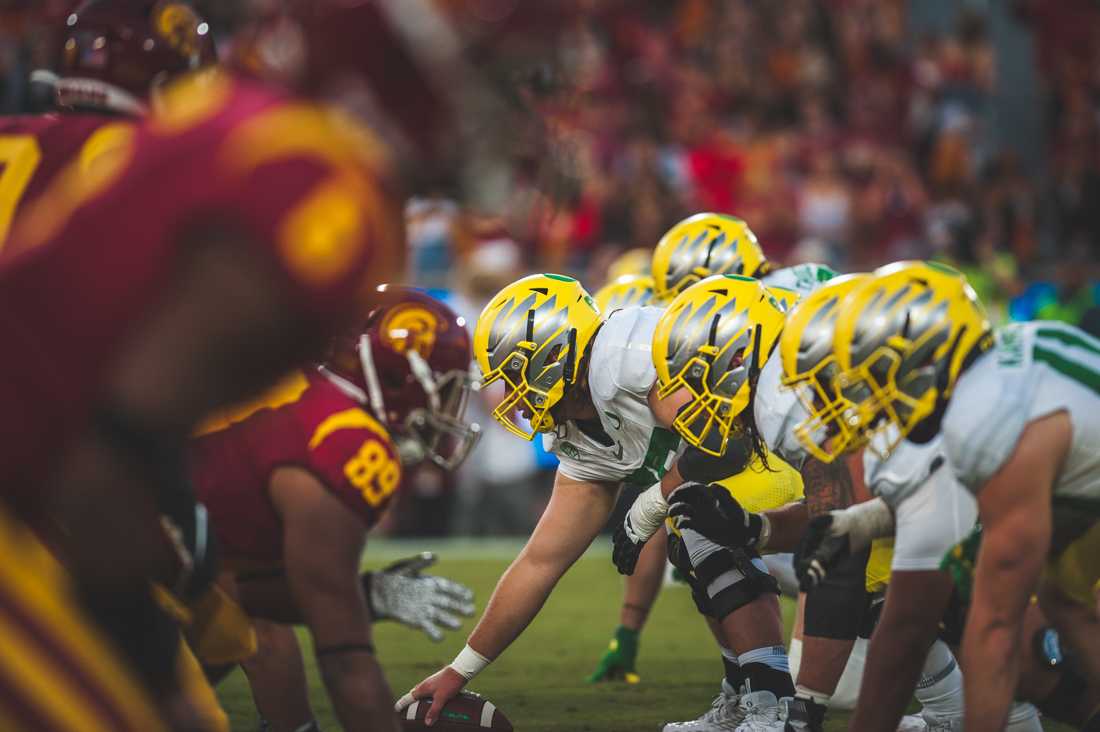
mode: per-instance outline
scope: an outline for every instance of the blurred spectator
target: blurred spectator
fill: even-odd
[[[594,291],[617,256],[629,249],[651,250],[666,229],[688,214],[711,209],[747,219],[771,258],[782,263],[818,260],[847,271],[868,270],[896,258],[937,258],[963,269],[996,319],[1047,317],[1090,324],[1099,321],[1100,203],[1100,4],[1094,0],[1011,0],[1015,19],[1033,35],[1043,112],[1044,170],[1029,170],[998,139],[1013,120],[994,117],[992,99],[1012,94],[1019,79],[998,77],[998,49],[980,3],[959,3],[956,17],[918,34],[906,24],[920,0],[585,0],[586,14],[565,37],[556,66],[534,74],[530,94],[521,99],[542,122],[539,139],[510,173],[506,203],[497,211],[468,211],[441,190],[409,202],[410,281],[421,286],[446,287],[471,326],[491,295],[513,278],[535,270],[575,273]],[[488,412],[494,395],[487,393],[475,407],[486,436],[460,476],[453,521],[465,533],[529,528],[544,495],[538,481],[540,457],[531,446],[497,429]],[[12,114],[30,109],[26,74],[54,58],[45,14],[63,18],[68,0],[0,0],[0,110]],[[224,51],[232,32],[250,13],[278,0],[199,0]],[[450,490],[435,475],[417,477],[417,495],[429,503]],[[441,520],[416,530],[442,531]]]

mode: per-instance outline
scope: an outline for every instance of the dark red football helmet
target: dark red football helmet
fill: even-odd
[[[32,81],[54,85],[57,106],[135,115],[146,113],[149,99],[168,79],[216,61],[209,25],[186,0],[82,0],[62,21],[57,61],[55,70],[37,70],[32,75]]]
[[[474,381],[471,376],[471,344],[465,321],[445,304],[420,291],[402,286],[381,285],[377,303],[360,326],[335,339],[329,355],[320,370],[366,406],[392,434],[403,463],[409,465],[428,459],[444,469],[454,469],[462,462],[481,436],[479,426],[463,421],[467,400]]]

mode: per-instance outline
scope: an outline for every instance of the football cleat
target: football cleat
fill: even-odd
[[[744,718],[740,725],[736,728],[735,732],[784,732],[788,713],[788,707],[794,699],[788,698],[778,700],[772,692],[765,690],[742,695],[739,706]]]
[[[744,719],[744,714],[740,707],[741,694],[723,678],[721,691],[712,702],[711,707],[702,715],[694,720],[669,723],[663,726],[662,732],[734,732]]]
[[[925,732],[931,728],[920,715],[904,715],[901,720],[898,727],[898,732]]]
[[[781,701],[786,707],[786,724],[784,728],[785,732],[822,732],[827,707],[816,703],[811,699],[796,697],[790,700],[785,699]]]

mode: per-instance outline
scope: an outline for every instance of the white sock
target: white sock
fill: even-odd
[[[797,679],[801,663],[802,647],[802,639],[791,637],[790,644],[788,650],[788,660],[792,678]]]
[[[864,638],[857,638],[850,653],[844,670],[831,697],[830,708],[841,710],[853,710],[857,703],[864,670],[868,647],[868,640]]]
[[[930,648],[921,672],[915,695],[924,708],[938,717],[961,717],[964,711],[963,692],[963,679],[956,660],[947,645],[938,639]]]
[[[801,685],[796,685],[796,696],[811,700],[815,703],[821,706],[828,706],[831,696],[832,695],[818,692]]]
[[[789,673],[790,669],[786,648],[781,645],[777,646],[767,646],[751,650],[738,656],[739,665],[744,666],[754,663],[759,663],[776,670]]]
[[[1042,732],[1043,729],[1038,711],[1032,704],[1025,702],[1014,702],[1010,709],[1005,732]]]
[[[720,648],[721,654],[725,660],[735,665],[739,665],[738,654],[733,650],[722,645]]]

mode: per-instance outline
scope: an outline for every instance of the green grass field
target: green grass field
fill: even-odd
[[[714,645],[685,588],[672,587],[662,592],[643,636],[639,658],[640,684],[588,684],[582,680],[592,669],[616,625],[621,597],[621,580],[610,563],[608,546],[595,546],[564,578],[539,616],[515,644],[470,686],[502,707],[520,732],[651,732],[667,721],[692,718],[708,707],[722,673]],[[476,590],[479,608],[483,606],[496,581],[520,545],[514,542],[494,542],[472,545],[385,542],[371,546],[366,565],[374,567],[421,549],[436,549],[442,558],[437,571],[467,584]],[[402,694],[424,677],[452,659],[462,647],[473,619],[438,645],[423,636],[391,623],[378,624],[376,638],[379,656],[396,695]],[[236,672],[219,686],[218,692],[232,720],[234,732],[250,732],[258,728],[255,710],[243,674]],[[311,659],[307,658],[314,707],[325,730],[338,730]],[[845,714],[832,714],[826,730],[846,730]],[[793,605],[784,603],[789,628]],[[1068,729],[1051,723],[1047,730]]]

